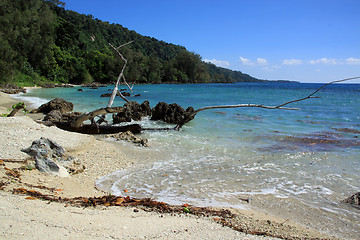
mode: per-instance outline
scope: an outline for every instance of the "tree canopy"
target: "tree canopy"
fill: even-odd
[[[11,83],[38,84],[42,82],[50,82],[79,84],[94,81],[104,83],[114,83],[123,63],[110,47],[108,43],[117,46],[130,41],[135,41],[121,49],[123,55],[129,61],[125,72],[125,76],[129,82],[146,83],[196,83],[261,81],[241,72],[218,67],[210,63],[203,62],[200,55],[187,51],[185,47],[163,42],[151,37],[143,36],[118,24],[112,24],[96,19],[92,16],[77,13],[63,8],[64,3],[57,0],[2,0],[0,4],[0,83]]]

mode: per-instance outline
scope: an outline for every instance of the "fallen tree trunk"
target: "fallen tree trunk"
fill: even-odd
[[[124,126],[117,126],[99,125],[99,126],[91,124],[85,124],[78,127],[75,127],[70,124],[66,122],[55,122],[54,125],[61,129],[68,131],[81,133],[86,134],[111,134],[130,131],[135,134],[139,133],[143,130],[141,126],[138,124],[132,124]]]
[[[76,128],[78,128],[82,126],[84,121],[90,120],[93,121],[93,120],[96,116],[101,115],[103,116],[107,114],[108,113],[118,113],[120,112],[125,108],[121,107],[107,107],[105,108],[101,108],[91,112],[83,114],[74,120],[70,123],[71,127]]]

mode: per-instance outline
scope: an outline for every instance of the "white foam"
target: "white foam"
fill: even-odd
[[[18,99],[29,103],[31,108],[37,108],[43,104],[48,102],[49,100],[37,97],[24,96],[24,94],[22,93],[18,94],[13,95],[13,97]]]

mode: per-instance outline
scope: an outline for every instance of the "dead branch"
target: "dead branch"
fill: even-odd
[[[122,69],[119,75],[115,86],[111,97],[107,106],[107,107],[111,107],[111,106],[113,103],[114,99],[116,95],[116,91],[118,91],[118,86],[122,78],[124,81],[124,82],[132,92],[132,89],[128,84],[125,78],[124,73],[125,68],[127,63],[127,59],[125,59],[123,55],[118,51],[118,49],[133,42],[134,41],[130,41],[130,42],[123,44],[116,48],[110,42],[109,44],[117,53],[124,62],[124,64]],[[123,96],[122,97],[123,99],[127,99]],[[126,100],[127,102],[129,101],[127,100]]]
[[[334,83],[337,83],[360,78],[360,77],[351,77],[353,78],[348,78],[340,80],[336,80],[325,84],[320,87],[306,97],[289,101],[276,106],[268,106],[260,104],[245,104],[231,105],[209,106],[200,108],[196,110],[190,114],[186,117],[185,117],[183,121],[177,125],[174,129],[179,130],[183,125],[191,120],[195,117],[195,115],[201,111],[212,109],[225,108],[231,108],[252,107],[258,108],[273,109],[294,110],[301,110],[298,108],[291,108],[283,107],[291,103],[303,101],[308,99],[317,98],[321,98],[317,96],[312,96],[314,95],[322,89],[327,86]]]
[[[117,81],[113,90],[111,96],[107,105],[107,108],[111,107],[118,92],[119,95],[124,101],[129,102],[121,93],[118,89],[118,86],[122,78],[123,79],[124,79],[125,84],[128,86],[131,91],[132,91],[132,89],[127,83],[124,76],[124,71],[127,63],[127,59],[123,57],[123,55],[117,50],[120,48],[129,44],[133,42],[134,41],[130,41],[130,42],[123,44],[117,47],[114,47],[110,42],[109,44],[117,53],[124,62],[124,64],[120,73],[118,77]],[[95,123],[100,125],[105,119],[106,113],[104,113],[101,117],[101,118]]]
[[[299,99],[290,101],[279,105],[276,107],[282,107],[291,103],[297,102],[312,98],[321,98],[319,97],[313,97],[313,95],[314,95],[322,89],[327,86],[334,83],[344,82],[345,81],[352,80],[360,78],[360,77],[351,77],[353,78],[348,78],[340,80],[336,80],[325,84],[321,86],[321,87],[317,89],[306,97],[304,98]]]

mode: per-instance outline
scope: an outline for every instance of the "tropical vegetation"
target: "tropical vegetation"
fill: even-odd
[[[0,83],[16,83],[20,85],[31,85],[51,82],[56,83],[63,83],[80,84],[94,81],[102,83],[114,83],[124,63],[108,44],[110,43],[116,46],[132,41],[132,43],[121,48],[121,52],[128,61],[125,71],[125,75],[128,82],[146,83],[195,83],[261,81],[241,72],[218,67],[210,63],[204,62],[199,54],[187,51],[185,47],[176,45],[141,35],[118,24],[113,24],[99,20],[90,15],[85,15],[69,10],[65,10],[63,2],[56,0],[1,0],[0,5]]]

